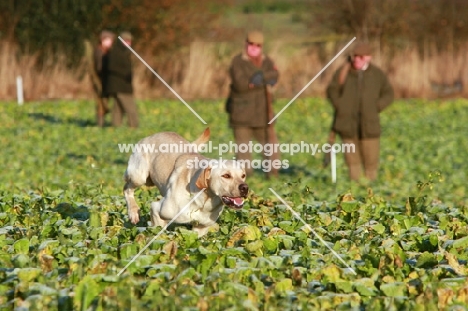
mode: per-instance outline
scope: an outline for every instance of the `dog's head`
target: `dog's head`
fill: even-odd
[[[225,206],[235,209],[241,209],[244,203],[244,199],[247,197],[249,188],[245,181],[246,179],[246,174],[244,169],[239,162],[231,160],[212,160],[209,167],[208,167],[201,172],[196,182],[196,186],[200,188],[205,188],[220,198]]]

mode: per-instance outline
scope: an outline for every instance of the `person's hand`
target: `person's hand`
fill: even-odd
[[[273,86],[277,83],[277,79],[271,79],[267,81],[266,80],[266,84]]]
[[[254,73],[250,79],[249,83],[249,87],[251,83],[254,86],[260,86],[264,84],[264,80],[263,73],[262,71],[257,71],[255,74]]]

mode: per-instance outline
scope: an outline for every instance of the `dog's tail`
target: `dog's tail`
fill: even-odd
[[[210,135],[210,130],[208,126],[204,131],[196,140],[192,142],[192,144],[199,145],[205,144],[205,143],[209,141]]]

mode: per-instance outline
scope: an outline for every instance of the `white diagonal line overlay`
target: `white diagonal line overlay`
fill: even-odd
[[[334,255],[337,258],[349,269],[353,272],[354,275],[358,275],[357,274],[354,269],[349,266],[329,245],[315,232],[311,226],[304,221],[300,215],[289,206],[272,188],[269,188],[270,191],[291,211],[293,215],[303,223],[316,237],[318,239],[322,242],[322,244],[326,246]]]
[[[182,208],[182,210],[165,226],[161,229],[161,230],[139,253],[133,257],[131,261],[116,275],[119,276],[137,259],[162,233],[165,232],[168,227],[181,215],[190,204],[198,198],[198,196],[202,194],[205,190],[205,188],[204,188],[194,196],[186,206]]]
[[[176,97],[185,104],[188,109],[196,116],[199,118],[202,123],[206,125],[207,124],[195,111],[191,106],[187,104],[183,98],[168,84],[165,82],[163,78],[159,76],[159,74],[150,67],[144,60],[144,59],[139,56],[119,35],[119,40],[140,60],[160,81],[168,88],[169,88]]]
[[[302,94],[304,90],[310,86],[315,80],[317,77],[321,75],[323,71],[324,71],[341,55],[343,51],[347,49],[347,47],[357,38],[355,37],[331,60],[330,60],[328,64],[305,86],[303,88],[280,112],[268,122],[268,124],[272,124],[276,118],[277,118],[289,107],[292,103],[294,101]]]

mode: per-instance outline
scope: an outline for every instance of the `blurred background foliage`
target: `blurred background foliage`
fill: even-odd
[[[65,53],[70,56],[68,65],[76,64],[83,54],[83,39],[95,39],[98,33],[105,28],[118,32],[129,29],[143,46],[152,53],[161,53],[182,47],[196,38],[216,40],[227,40],[231,32],[221,28],[216,28],[216,22],[220,16],[228,14],[237,14],[293,13],[291,21],[306,24],[311,34],[319,35],[332,34],[353,35],[366,40],[380,40],[384,44],[409,41],[417,43],[422,50],[425,40],[432,40],[441,50],[456,47],[468,39],[468,3],[463,0],[317,0],[269,0],[265,1],[203,0],[191,1],[173,0],[45,0],[40,1],[22,0],[5,0],[0,2],[0,40],[17,43],[23,53]]]
[[[4,0],[0,2],[0,64],[0,77],[7,82],[15,79],[12,75],[25,74],[33,68],[38,72],[25,79],[26,97],[33,98],[70,97],[86,97],[89,92],[83,69],[84,39],[96,43],[100,30],[109,29],[117,33],[127,29],[134,34],[134,47],[148,63],[189,97],[225,97],[228,83],[225,71],[233,54],[238,52],[246,31],[255,28],[263,29],[267,38],[266,47],[282,67],[282,84],[278,93],[283,97],[292,96],[352,37],[372,42],[378,53],[375,61],[387,71],[396,87],[397,95],[403,97],[432,97],[435,88],[445,91],[444,87],[461,86],[468,81],[466,54],[468,31],[468,2],[463,0],[227,0],[199,0],[195,1],[169,0]],[[137,90],[137,97],[155,97],[169,95],[151,73],[143,68],[139,74],[141,88]],[[330,75],[326,72],[321,80],[307,91],[309,95],[321,95]],[[0,98],[14,97],[14,84],[7,83],[0,87]],[[34,86],[32,81],[43,80],[41,74],[47,71],[48,86]],[[194,77],[203,82],[194,93],[192,84]],[[397,69],[400,64],[409,68],[405,71]]]
[[[423,51],[424,43],[428,41],[435,42],[440,50],[448,49],[466,42],[468,38],[468,25],[466,18],[468,11],[468,2],[463,0],[337,0],[333,1],[319,0],[312,0],[311,5],[313,13],[309,25],[324,31],[353,35],[369,40],[377,39],[386,44],[402,41],[417,43],[419,48]]]
[[[0,1],[0,40],[20,45],[22,53],[38,53],[42,56],[39,61],[45,61],[44,55],[64,53],[68,56],[68,66],[77,65],[84,52],[83,42],[86,38],[95,42],[100,31],[104,29],[112,30],[118,33],[125,30],[131,31],[145,49],[155,53],[176,49],[185,44],[190,42],[190,36],[198,29],[193,29],[191,25],[208,25],[215,15],[211,9],[221,4],[203,0],[187,3],[182,0],[88,0],[81,1],[71,0],[47,0],[43,1],[15,0]]]

